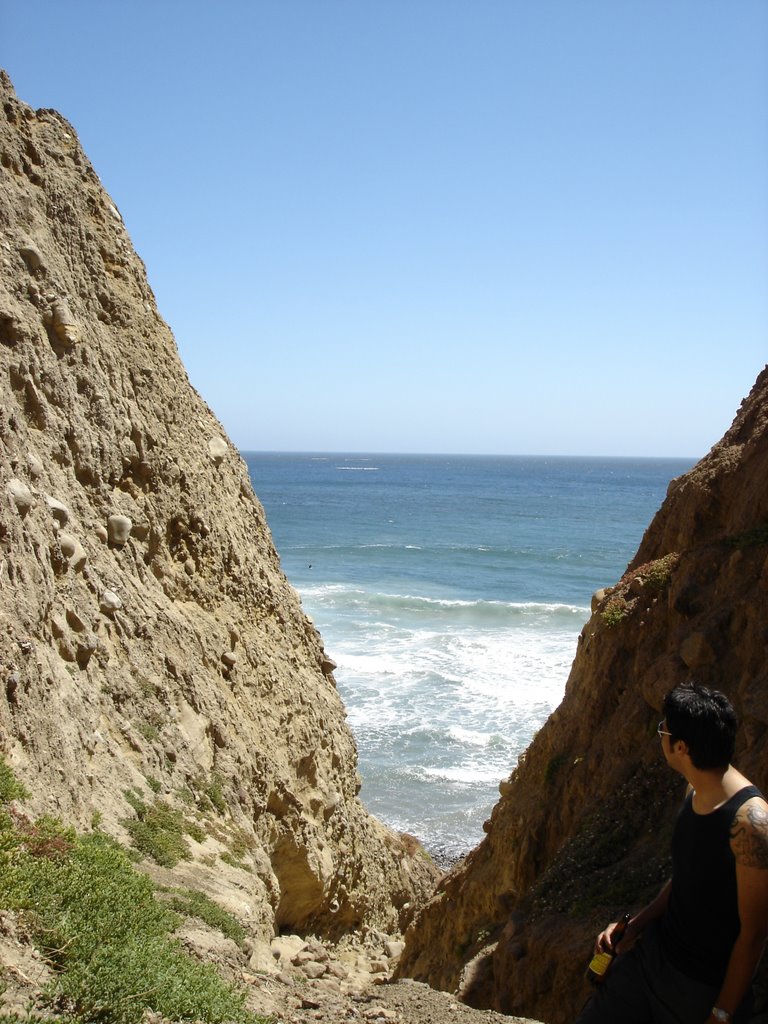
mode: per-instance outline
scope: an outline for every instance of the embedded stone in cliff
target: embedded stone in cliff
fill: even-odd
[[[46,503],[51,511],[53,517],[59,526],[66,526],[70,515],[69,510],[65,504],[52,496],[46,494],[45,499]]]
[[[228,451],[228,444],[220,437],[212,437],[208,443],[208,451],[211,458],[217,466],[222,462]]]
[[[6,490],[12,502],[21,516],[25,517],[35,503],[35,499],[29,487],[17,478],[13,478],[7,482]]]
[[[80,335],[79,328],[66,300],[59,299],[54,302],[51,312],[51,325],[56,337],[61,344],[67,347],[73,346],[79,341]]]
[[[87,555],[81,544],[73,537],[69,534],[61,532],[58,535],[59,544],[63,554],[67,559],[70,566],[77,571],[81,571],[85,566],[87,559]]]
[[[29,452],[27,458],[30,476],[34,480],[40,477],[43,471],[43,465],[39,458],[32,452]]]
[[[107,524],[108,538],[110,543],[118,546],[125,544],[131,534],[132,526],[132,521],[129,517],[120,514],[116,514],[108,517]]]
[[[119,596],[109,589],[105,589],[100,596],[99,605],[100,609],[106,614],[112,614],[122,607],[122,601]]]
[[[31,242],[27,240],[21,244],[19,251],[29,271],[34,272],[44,268],[43,258],[38,248]]]

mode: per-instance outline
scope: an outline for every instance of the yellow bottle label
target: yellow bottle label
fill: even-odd
[[[588,970],[594,975],[601,978],[607,971],[613,959],[613,954],[608,952],[600,952],[595,955],[590,962]]]

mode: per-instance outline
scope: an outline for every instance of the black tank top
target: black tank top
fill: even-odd
[[[677,819],[672,840],[672,884],[668,904],[662,922],[662,941],[664,953],[674,966],[689,977],[717,987],[722,983],[732,948],[740,928],[738,912],[735,861],[730,845],[730,831],[735,814],[745,801],[761,794],[755,786],[746,786],[715,811],[704,815],[695,813],[692,806],[692,793],[688,795]]]

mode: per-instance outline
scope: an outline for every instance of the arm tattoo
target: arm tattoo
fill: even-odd
[[[738,812],[731,829],[731,843],[736,861],[743,866],[764,869],[768,869],[768,811],[762,805],[747,804]]]

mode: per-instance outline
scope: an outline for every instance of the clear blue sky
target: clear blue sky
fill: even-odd
[[[57,109],[73,123],[98,174],[120,208],[192,381],[243,449],[667,455],[700,456],[722,435],[768,357],[768,4],[761,0],[163,0],[1,0],[0,59],[23,101]]]

